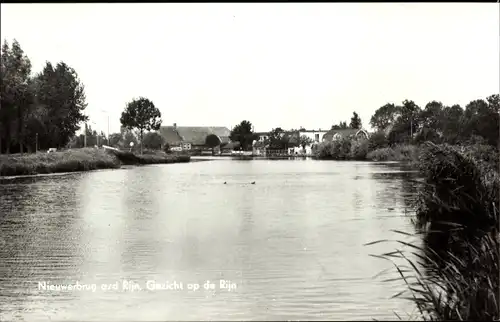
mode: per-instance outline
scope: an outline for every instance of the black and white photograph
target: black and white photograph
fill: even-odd
[[[493,2],[460,3],[362,2],[286,3],[1,3],[0,174],[0,321],[115,321],[500,321],[499,256],[500,234],[500,4]]]

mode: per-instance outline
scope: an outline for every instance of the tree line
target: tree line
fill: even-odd
[[[32,64],[18,42],[14,39],[11,45],[5,40],[1,50],[0,119],[0,153],[30,152],[39,149],[92,146],[101,138],[101,142],[107,141],[112,146],[118,145],[122,147],[130,142],[139,143],[148,148],[161,147],[166,144],[157,132],[161,125],[161,113],[149,99],[142,97],[133,100],[127,104],[120,118],[122,126],[121,132],[112,134],[109,138],[86,125],[84,130],[86,135],[75,137],[75,133],[80,129],[80,123],[90,120],[84,113],[87,106],[84,88],[75,70],[62,61],[54,65],[48,61],[41,72],[32,75]],[[433,101],[420,108],[413,100],[405,100],[400,104],[388,103],[376,110],[369,123],[376,131],[373,135],[390,145],[431,141],[435,143],[466,144],[479,142],[499,147],[499,113],[500,99],[498,93],[485,98],[472,101],[463,108],[459,105],[445,106],[440,101]],[[285,131],[280,127],[275,127],[269,134],[269,138],[264,142],[256,142],[272,149],[285,149],[295,146],[305,146],[311,144],[312,140],[306,136],[300,134],[300,130]],[[259,137],[253,131],[251,121],[245,120],[232,129],[229,139],[240,142],[242,150],[250,150]],[[358,113],[354,112],[348,126],[346,121],[333,125],[331,129],[362,129],[362,122]]]
[[[438,101],[432,101],[426,104],[423,109],[411,100],[404,100],[400,106],[392,103],[388,103],[376,110],[370,121],[371,126],[375,129],[380,137],[386,136],[389,145],[405,143],[420,143],[426,141],[430,141],[434,143],[446,143],[454,145],[481,143],[497,147],[499,143],[499,129],[500,95],[495,93],[484,99],[479,99],[471,101],[463,108],[459,105],[446,106]]]
[[[75,70],[62,61],[54,65],[48,61],[41,72],[32,75],[32,68],[30,60],[21,47],[17,40],[13,40],[11,45],[5,40],[2,46],[1,54],[0,73],[1,77],[0,94],[0,153],[32,151],[36,149],[60,148],[65,146],[80,127],[80,123],[88,120],[88,117],[83,114],[87,105],[84,88]]]
[[[47,61],[42,71],[36,74],[32,74],[32,66],[29,58],[22,49],[18,41],[14,39],[10,45],[5,39],[1,51],[0,74],[1,78],[0,91],[0,153],[34,152],[36,150],[46,150],[50,148],[79,147],[99,145],[103,143],[114,145],[139,141],[142,150],[142,142],[151,147],[158,147],[162,145],[160,136],[154,132],[149,132],[158,130],[161,124],[161,113],[148,98],[140,97],[126,104],[120,120],[122,125],[121,133],[116,133],[107,138],[103,132],[99,133],[88,125],[89,117],[84,114],[87,105],[84,87],[75,70],[62,61],[55,65]],[[84,133],[78,137],[74,134],[80,129],[82,122],[85,122]],[[134,129],[138,134],[133,133]]]

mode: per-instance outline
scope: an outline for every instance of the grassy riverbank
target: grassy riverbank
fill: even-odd
[[[157,164],[186,162],[190,162],[190,157],[181,155],[168,155],[162,152],[157,152],[153,154],[136,155],[130,152],[120,152],[112,153],[102,149],[86,148],[49,153],[23,154],[0,155],[0,176],[12,176],[42,174],[70,172],[120,168],[121,164],[132,165]]]
[[[464,321],[469,320],[492,321],[499,319],[499,247],[500,237],[498,228],[499,222],[499,211],[500,187],[498,150],[491,146],[475,145],[464,147],[426,143],[419,156],[419,169],[425,181],[419,190],[414,221],[419,235],[423,236],[423,246],[410,245],[400,240],[404,246],[410,246],[411,251],[400,250],[380,256],[391,261],[395,257],[403,258],[408,265],[398,267],[402,282],[408,286],[408,292],[398,294],[413,301],[418,309],[419,319],[438,321]]]
[[[318,145],[314,152],[315,158],[327,160],[346,160],[369,161],[408,161],[413,162],[418,160],[418,155],[421,147],[417,145],[403,144],[392,146],[376,147],[372,147],[369,141],[365,140],[357,140],[341,139],[343,140],[335,141],[323,142]]]

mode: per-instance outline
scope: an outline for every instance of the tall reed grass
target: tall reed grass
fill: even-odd
[[[92,148],[84,148],[82,149],[73,149],[51,153],[39,153],[4,155],[0,155],[0,176],[11,176],[56,173],[94,170],[101,169],[120,168],[120,161],[114,156],[103,150]]]
[[[135,165],[189,162],[191,156],[183,155],[169,155],[161,151],[154,152],[150,151],[146,154],[142,155],[138,155],[131,152],[116,151],[91,148],[80,148],[50,153],[22,154],[0,155],[0,176],[13,176],[42,174],[57,173],[119,168],[122,164]]]
[[[498,227],[499,195],[500,179],[494,166],[495,160],[485,160],[480,152],[483,148],[472,147],[466,148],[426,143],[420,155],[420,170],[425,180],[419,190],[415,220],[417,231],[423,238],[423,247],[399,241],[412,249],[411,255],[400,250],[375,256],[393,261],[397,258],[404,259],[408,265],[395,265],[401,279],[407,286],[407,290],[395,295],[413,301],[419,312],[418,319],[434,321],[450,320],[457,321],[472,320],[491,321],[499,319],[499,246],[500,239]]]

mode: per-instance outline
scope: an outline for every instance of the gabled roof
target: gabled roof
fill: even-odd
[[[179,140],[184,143],[190,143],[194,145],[204,145],[207,136],[211,134],[215,134],[220,138],[222,143],[228,143],[229,141],[230,130],[226,127],[206,127],[184,126],[162,126],[160,129],[160,133],[165,139],[169,144],[174,144],[169,142],[169,140]]]
[[[327,133],[323,135],[323,140],[332,141],[335,134],[338,134],[343,137],[346,138],[350,136],[358,135],[356,134],[359,132],[366,132],[365,130],[361,129],[332,129],[327,132]]]
[[[182,143],[182,139],[178,133],[173,126],[161,126],[159,130],[159,134],[164,138],[165,142],[171,145],[174,145]]]

